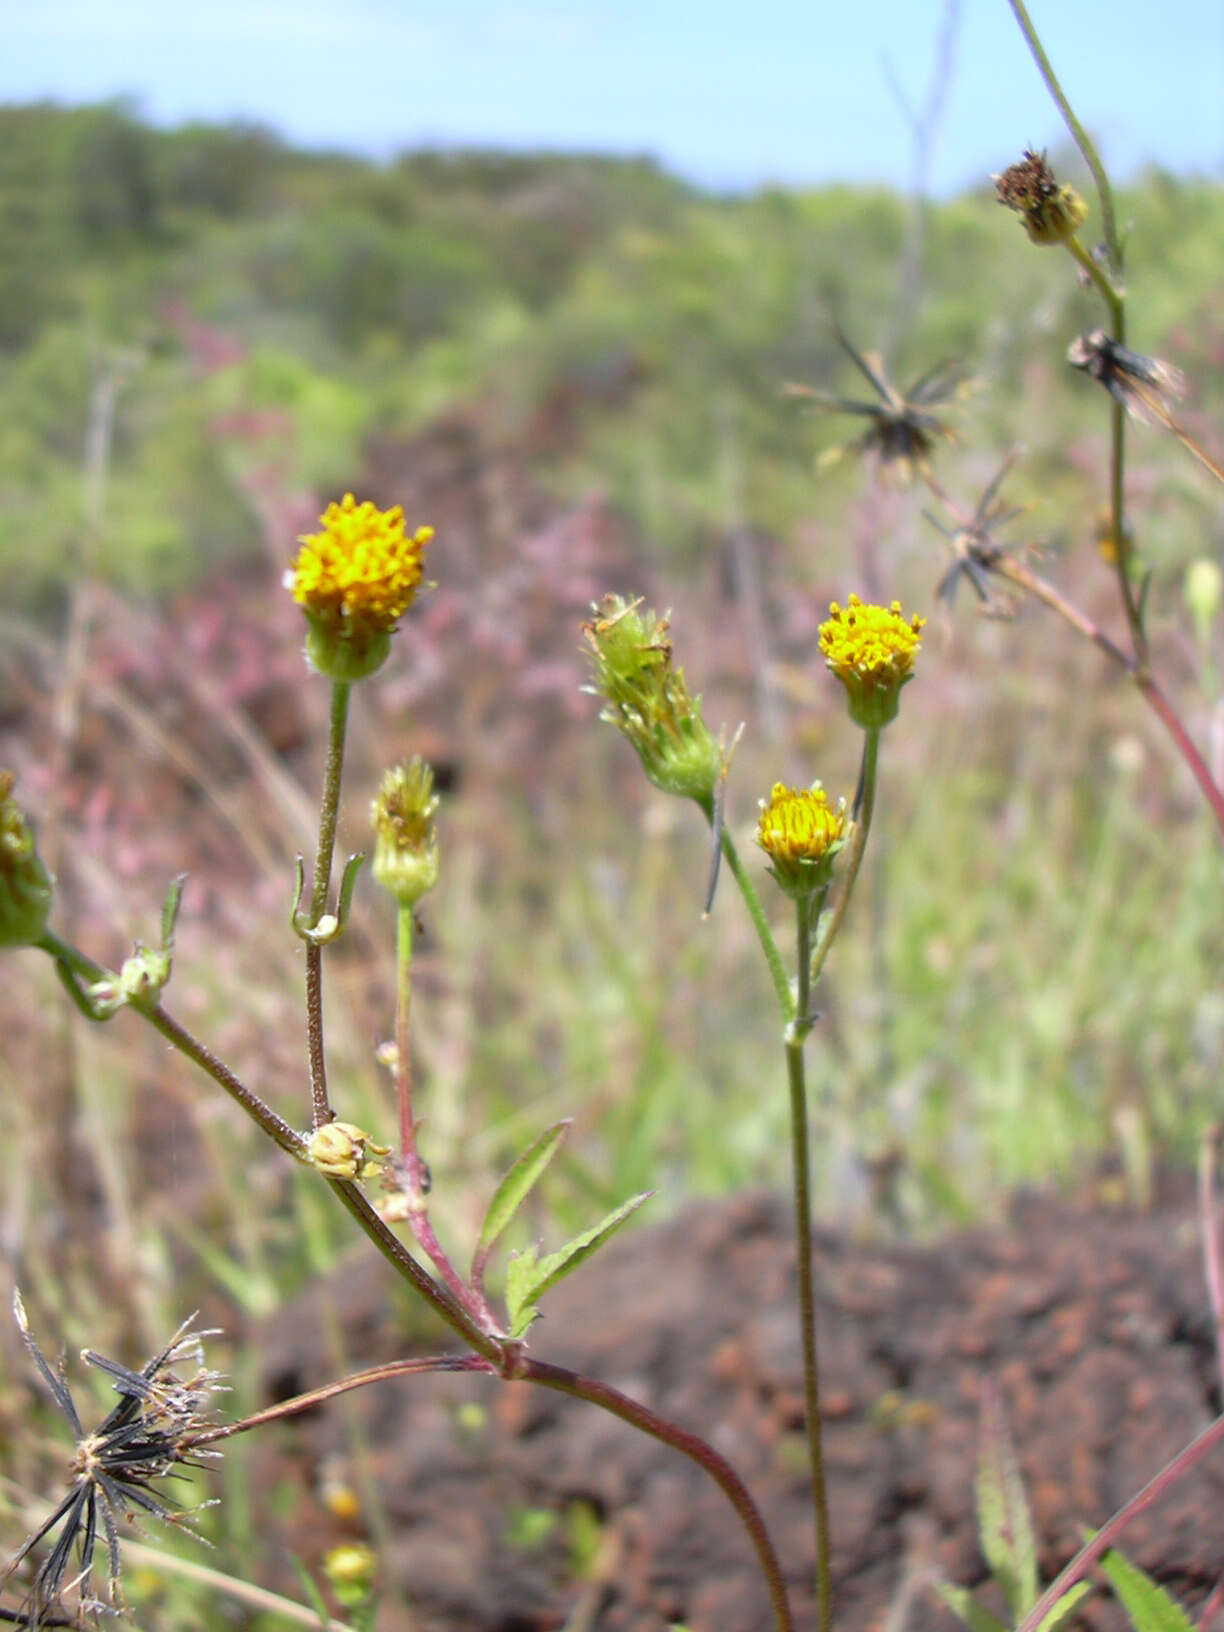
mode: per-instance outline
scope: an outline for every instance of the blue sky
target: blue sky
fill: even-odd
[[[920,103],[948,0],[701,0],[434,0],[228,0],[0,0],[0,101],[90,100],[127,94],[156,122],[244,117],[269,124],[294,140],[380,155],[421,143],[569,147],[652,153],[681,174],[713,186],[879,180],[906,184],[913,155],[895,88]],[[1220,0],[1029,0],[1055,66],[1115,175],[1149,160],[1218,178],[1224,175],[1224,3]],[[960,0],[954,69],[931,172],[935,192],[952,193],[1003,167],[1026,145],[1057,146],[1063,134],[1004,0]]]

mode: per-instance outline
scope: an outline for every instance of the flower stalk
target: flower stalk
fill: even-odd
[[[330,884],[338,820],[351,683],[344,680],[332,680],[329,719],[329,732],[320,810],[319,831],[307,928],[316,930],[325,910]],[[307,1032],[313,1128],[317,1129],[335,1116],[329,1101],[323,1026],[322,945],[309,937],[305,944],[305,975]]]

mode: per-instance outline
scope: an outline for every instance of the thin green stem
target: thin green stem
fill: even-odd
[[[91,983],[105,979],[112,973],[88,957],[72,944],[65,941],[46,927],[36,945],[58,962],[62,963],[78,977]]]
[[[469,1346],[500,1371],[503,1361],[503,1349],[455,1291],[438,1285],[382,1220],[354,1183],[329,1177],[329,1185],[379,1251]],[[170,1043],[220,1085],[283,1150],[301,1161],[308,1141],[280,1117],[223,1062],[159,1005],[151,1006],[129,1005]],[[48,929],[37,944],[83,980],[94,981],[106,977],[107,971]]]
[[[830,1523],[823,1449],[823,1432],[818,1365],[811,1215],[810,1162],[804,1051],[804,1042],[810,1030],[811,927],[818,908],[813,898],[797,900],[798,1016],[786,1027],[785,1048],[789,1088],[801,1346],[803,1358],[805,1414],[816,1543],[818,1619],[819,1632],[829,1632],[832,1622],[832,1596]]]
[[[873,814],[877,779],[880,728],[868,728],[865,733],[862,765],[860,775],[860,790],[854,817],[854,826],[845,875],[834,907],[826,920],[811,960],[810,980],[813,987],[819,977],[845,915],[860,869]]]
[[[401,1182],[408,1198],[408,1222],[417,1243],[432,1262],[448,1289],[480,1329],[492,1335],[499,1326],[481,1289],[463,1281],[438,1238],[429,1215],[427,1170],[417,1147],[417,1123],[413,1115],[410,1023],[413,908],[400,904],[397,915],[397,942],[396,1079],[399,1117]]]
[[[346,733],[351,684],[345,681],[332,681],[329,733],[308,927],[314,930],[324,914],[329,890],[338,819]],[[312,1126],[316,1129],[334,1118],[328,1094],[323,1027],[322,948],[309,940],[306,945],[306,1005],[312,1112]]]
[[[396,1270],[434,1309],[437,1314],[474,1350],[501,1372],[504,1362],[502,1343],[480,1328],[455,1293],[434,1281],[374,1209],[356,1184],[348,1180],[328,1178],[332,1190],[382,1255]]]
[[[239,1079],[232,1070],[159,1005],[151,1008],[137,1007],[136,1011],[170,1043],[217,1082],[283,1150],[301,1161],[306,1147],[306,1140]]]
[[[489,1363],[474,1355],[461,1356],[418,1356],[391,1361],[348,1376],[294,1396],[238,1420],[220,1424],[188,1435],[180,1442],[182,1449],[192,1449],[216,1443],[316,1407],[338,1396],[356,1389],[402,1376],[432,1373],[489,1372]]]
[[[412,907],[400,904],[397,910],[396,974],[396,1081],[400,1138],[400,1153],[410,1193],[418,1197],[424,1189],[420,1160],[416,1144],[416,1127],[412,1107],[412,1068],[410,1042],[411,976],[414,925]]]
[[[721,846],[723,855],[739,889],[761,945],[784,1020],[789,1023],[796,1015],[796,1000],[775,940],[756,890],[745,868],[729,831],[724,824],[721,833]]]
[[[733,1506],[750,1537],[768,1589],[777,1632],[795,1632],[781,1566],[758,1508],[736,1470],[707,1442],[673,1424],[612,1387],[553,1364],[522,1357],[514,1376],[594,1404],[695,1461],[716,1481]]]
[[[1115,276],[1122,271],[1122,255],[1111,186],[1094,145],[1072,109],[1043,47],[1023,0],[1008,0],[1043,79],[1092,175],[1100,200],[1105,238]]]
[[[1023,0],[1008,0],[1044,81],[1092,175],[1100,201],[1104,234],[1113,277],[1108,278],[1075,238],[1068,243],[1068,249],[1102,294],[1110,314],[1112,338],[1119,346],[1126,343],[1125,295],[1122,287],[1123,255],[1111,185],[1096,148],[1072,109],[1049,60]],[[1150,663],[1149,648],[1140,611],[1131,581],[1125,530],[1125,495],[1124,491],[1126,416],[1124,404],[1110,399],[1110,508],[1116,579],[1138,668],[1144,672]]]
[[[1124,322],[1124,305],[1123,296],[1107,276],[1101,266],[1073,235],[1064,241],[1066,248],[1101,294],[1109,307],[1115,326]]]
[[[318,847],[316,855],[311,897],[309,927],[316,928],[325,911],[330,882],[338,818],[351,682],[333,680],[332,685],[328,740],[320,814]]]

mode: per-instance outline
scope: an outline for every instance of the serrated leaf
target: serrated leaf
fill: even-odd
[[[1003,1623],[976,1600],[968,1589],[948,1583],[937,1583],[937,1591],[951,1610],[970,1628],[970,1632],[1009,1632]]]
[[[530,1246],[510,1260],[507,1279],[507,1302],[512,1338],[523,1337],[538,1313],[535,1306],[542,1295],[597,1250],[654,1192],[643,1192],[629,1199],[593,1227],[572,1239],[555,1252],[540,1259],[535,1245]]]
[[[1055,1632],[1072,1614],[1084,1597],[1091,1593],[1093,1586],[1090,1581],[1081,1581],[1074,1584],[1051,1608],[1039,1623],[1038,1632]]]
[[[1109,1549],[1100,1560],[1100,1566],[1126,1611],[1136,1632],[1194,1632],[1194,1626],[1184,1610],[1170,1594],[1145,1571],[1116,1549]]]
[[[1023,1482],[997,1396],[992,1389],[983,1396],[981,1445],[975,1483],[976,1508],[981,1548],[993,1575],[1003,1591],[1016,1625],[1036,1602],[1039,1591],[1036,1545]]]
[[[532,1292],[538,1272],[538,1248],[533,1244],[510,1257],[507,1272],[506,1299],[512,1337],[523,1337],[538,1313],[532,1302]]]
[[[548,1128],[515,1161],[500,1182],[488,1207],[478,1240],[476,1251],[476,1260],[483,1262],[557,1152],[569,1132],[571,1121],[566,1119]]]

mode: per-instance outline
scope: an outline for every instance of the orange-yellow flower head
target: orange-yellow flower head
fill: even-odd
[[[789,895],[798,898],[811,895],[829,883],[833,861],[843,842],[847,823],[844,800],[831,808],[826,793],[818,783],[809,789],[791,789],[780,783],[774,785],[769,801],[762,800],[756,835],[757,842],[770,859],[772,876]]]
[[[830,608],[830,619],[820,627],[820,646],[830,668],[845,685],[852,719],[865,729],[880,729],[897,716],[901,688],[911,677],[925,619],[916,615],[907,620],[898,601],[887,608],[862,602],[852,593],[844,609],[834,602]]]
[[[351,492],[339,503],[331,503],[320,519],[322,531],[299,538],[301,548],[284,581],[310,622],[306,653],[317,670],[337,680],[354,681],[374,672],[387,657],[391,633],[414,599],[422,581],[424,552],[435,531],[426,525],[407,535],[401,506],[383,512],[368,500],[358,504]]]

